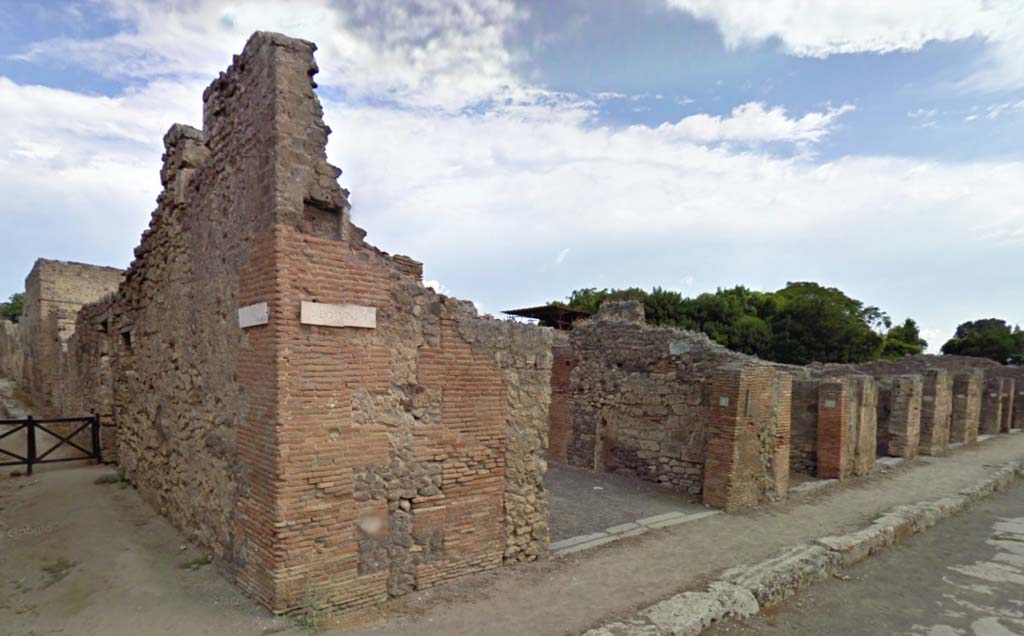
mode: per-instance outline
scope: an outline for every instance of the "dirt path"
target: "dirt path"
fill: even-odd
[[[99,465],[49,471],[32,477],[0,478],[0,633],[12,636],[74,635],[79,636],[142,636],[171,634],[220,636],[304,633],[285,619],[276,619],[247,599],[211,565],[182,567],[203,557],[196,549],[182,547],[180,535],[139,497],[137,492],[121,483],[93,483],[100,477],[116,480],[116,471]]]

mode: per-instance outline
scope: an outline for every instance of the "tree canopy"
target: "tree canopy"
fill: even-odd
[[[1011,326],[1004,320],[992,318],[964,322],[958,326],[953,337],[942,346],[943,354],[975,356],[988,358],[1004,364],[1024,364],[1024,335],[1019,326]]]
[[[568,298],[569,307],[594,313],[605,300],[637,300],[644,303],[648,323],[704,332],[717,342],[733,350],[780,362],[803,364],[814,362],[860,362],[884,357],[895,358],[923,352],[928,344],[921,338],[917,323],[909,318],[900,325],[893,326],[889,316],[878,308],[849,297],[840,290],[810,282],[794,282],[775,292],[758,292],[739,286],[687,298],[676,292],[655,287],[650,293],[638,288],[616,290],[588,288],[574,291]]]
[[[8,301],[0,304],[0,319],[5,319],[14,322],[18,322],[23,312],[23,293],[16,293],[11,295]]]

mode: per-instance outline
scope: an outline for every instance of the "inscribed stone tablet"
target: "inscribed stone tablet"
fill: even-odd
[[[303,301],[301,305],[301,313],[300,320],[302,324],[336,327],[351,327],[376,329],[376,308],[358,305],[318,303]]]

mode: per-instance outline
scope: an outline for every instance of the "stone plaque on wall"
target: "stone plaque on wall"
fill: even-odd
[[[376,329],[376,308],[358,305],[318,303],[303,301],[301,305],[301,311],[300,320],[302,324],[335,327],[350,327]]]
[[[238,317],[239,325],[242,329],[254,326],[268,324],[269,320],[269,310],[267,301],[254,304],[238,308]]]

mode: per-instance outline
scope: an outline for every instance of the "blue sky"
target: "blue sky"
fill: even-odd
[[[962,320],[993,316],[1024,323],[1019,261],[1024,249],[1024,66],[1024,5],[1011,0],[824,0],[810,4],[796,0],[567,0],[560,2],[477,0],[401,2],[143,2],[123,0],[0,2],[0,229],[8,240],[7,256],[0,265],[0,295],[19,291],[35,257],[49,257],[125,267],[156,202],[162,135],[174,121],[200,125],[202,91],[257,28],[317,41],[321,98],[333,133],[328,152],[352,193],[353,217],[380,248],[424,260],[426,277],[447,293],[478,302],[484,312],[546,302],[585,286],[663,286],[689,295],[737,284],[768,290],[802,279],[834,285],[898,318],[914,316],[937,347]]]

